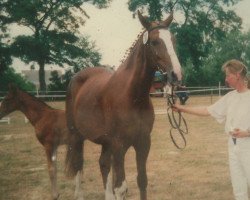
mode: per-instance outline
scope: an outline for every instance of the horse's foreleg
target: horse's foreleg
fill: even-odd
[[[137,183],[140,190],[140,200],[147,200],[147,185],[148,183],[146,169],[146,163],[150,148],[151,142],[150,136],[147,137],[149,138],[143,138],[143,140],[138,140],[138,143],[134,146],[136,153],[137,170],[138,174],[137,179]]]
[[[46,146],[45,147],[46,154],[47,156],[48,166],[48,170],[51,183],[51,188],[53,200],[57,200],[59,196],[57,189],[57,165],[56,167],[57,161],[57,148],[54,148],[50,145]]]
[[[124,149],[123,145],[121,144],[119,148],[114,150],[113,153],[113,171],[114,189],[115,199],[118,200],[124,200],[126,199],[127,189],[128,191],[127,184],[125,178],[124,159],[127,149]]]
[[[113,186],[112,173],[110,169],[111,169],[111,149],[106,146],[103,145],[102,148],[101,157],[100,155],[99,163],[102,176],[104,188],[105,188],[105,200],[115,200],[114,194],[113,191]]]

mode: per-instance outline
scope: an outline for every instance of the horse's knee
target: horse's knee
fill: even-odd
[[[105,173],[107,175],[110,171],[110,163],[108,163],[104,161],[99,161],[99,165],[102,172],[103,173]]]
[[[99,159],[99,164],[100,168],[104,168],[106,166],[105,161],[101,156]]]
[[[102,173],[102,175],[106,177],[110,171],[111,165],[110,155],[108,154],[109,155],[102,154],[99,159],[99,163],[100,169]]]
[[[115,198],[117,200],[125,200],[126,198],[126,196],[128,189],[126,181],[125,180],[121,183],[123,184],[119,187],[114,188]]]

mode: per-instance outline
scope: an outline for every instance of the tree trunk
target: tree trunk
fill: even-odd
[[[38,62],[39,68],[39,77],[40,91],[41,89],[42,93],[45,93],[46,89],[45,74],[45,68],[44,70],[45,66],[45,62],[44,61],[40,61]]]

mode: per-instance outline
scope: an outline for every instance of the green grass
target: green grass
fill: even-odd
[[[148,200],[233,200],[232,190],[229,176],[227,156],[227,137],[223,132],[223,125],[218,124],[212,118],[203,118],[187,115],[185,115],[188,125],[190,133],[186,136],[187,142],[187,147],[183,150],[176,149],[171,140],[169,134],[169,124],[165,115],[157,115],[152,133],[152,144],[147,164],[148,180]],[[51,198],[49,177],[48,177],[46,157],[43,148],[37,140],[35,136],[33,128],[29,123],[25,124],[23,114],[19,112],[15,112],[10,115],[11,119],[11,125],[0,123],[0,199],[9,200],[42,200]],[[84,196],[86,200],[104,200],[104,193],[98,161],[101,148],[99,146],[87,141],[85,145],[85,164],[83,180]],[[74,180],[65,177],[64,170],[65,146],[60,146],[58,154],[58,186],[60,194],[60,200],[64,200],[73,199],[74,191]],[[136,181],[137,176],[134,151],[131,147],[127,153],[125,159],[126,177],[129,189],[127,199],[132,200],[140,199]],[[210,104],[210,97],[191,97],[188,101],[188,105],[206,105]],[[161,98],[153,98],[155,109],[166,109],[166,104],[165,99]],[[64,102],[49,102],[53,107],[60,108],[64,108]]]

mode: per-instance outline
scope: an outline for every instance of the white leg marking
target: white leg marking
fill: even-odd
[[[115,188],[114,190],[115,194],[115,199],[118,200],[125,200],[126,198],[127,191],[128,189],[126,181],[124,180],[122,184],[119,188]]]
[[[51,159],[52,159],[53,162],[57,160],[57,153],[58,152],[54,151]]]
[[[111,171],[108,175],[106,186],[105,195],[105,200],[115,200],[115,197],[113,193],[112,187],[113,183],[112,179],[112,175]]]
[[[57,199],[59,196],[57,189],[57,151],[55,151],[57,150],[53,151],[52,158],[51,157],[52,162],[52,164],[49,174],[50,172],[52,187],[51,185],[52,189],[52,193],[53,199]]]
[[[75,195],[74,193],[75,199],[79,200],[83,200],[83,191],[81,187],[82,173],[82,171],[78,171],[76,176],[75,179]]]

